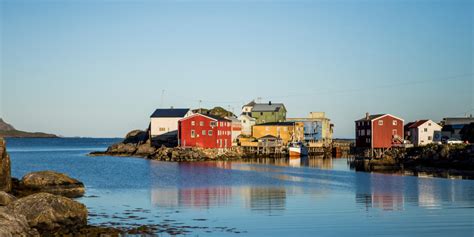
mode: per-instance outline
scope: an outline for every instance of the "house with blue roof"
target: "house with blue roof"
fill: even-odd
[[[179,120],[189,116],[194,113],[188,108],[174,108],[172,107],[167,109],[163,108],[157,108],[154,112],[150,117],[150,135],[152,139],[162,136],[165,137],[175,136],[177,139],[178,122]]]

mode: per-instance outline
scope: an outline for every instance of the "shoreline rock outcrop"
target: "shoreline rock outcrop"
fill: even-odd
[[[241,159],[244,155],[241,149],[237,147],[230,149],[215,149],[193,148],[170,147],[162,146],[157,148],[150,140],[147,132],[139,130],[133,130],[127,134],[125,138],[122,142],[116,143],[108,147],[106,151],[91,152],[89,156],[108,156],[131,157],[140,157],[154,160],[178,162],[204,161],[217,160],[226,160]]]
[[[24,196],[35,193],[44,192],[67,197],[72,198],[82,197],[85,192],[85,188],[83,183],[64,174],[52,171],[39,171],[26,174],[18,183],[14,189],[14,193],[18,196]]]
[[[0,137],[0,191],[4,191],[7,192],[11,191],[12,184],[11,179],[11,168],[10,159],[8,154],[6,151],[6,147],[4,139]]]
[[[39,230],[42,234],[49,233],[53,233],[58,231],[67,230],[70,232],[74,232],[87,225],[88,212],[86,206],[74,200],[62,196],[45,193],[37,193],[19,199],[9,204],[6,208],[12,213],[19,214],[25,217],[30,227]]]

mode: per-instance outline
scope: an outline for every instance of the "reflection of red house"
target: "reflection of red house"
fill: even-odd
[[[178,123],[178,138],[179,146],[184,147],[218,148],[229,148],[232,146],[231,131],[231,121],[227,119],[209,115],[204,115],[199,113],[182,119]]]
[[[389,114],[384,114],[370,115],[367,113],[365,118],[355,121],[356,133],[356,147],[371,148],[390,148],[398,144],[403,143],[404,128],[403,127],[404,120]]]

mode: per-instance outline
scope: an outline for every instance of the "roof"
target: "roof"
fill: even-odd
[[[277,137],[272,135],[266,135],[257,139],[260,139],[258,140],[263,139],[272,139],[279,140],[281,139]]]
[[[416,128],[427,122],[429,120],[419,120],[414,122],[407,128]]]
[[[212,118],[216,120],[223,121],[231,121],[231,120],[226,118],[213,115],[205,114],[199,114],[205,116]]]
[[[254,125],[255,126],[292,126],[296,123],[295,122],[287,121],[285,122],[271,122],[265,123]]]
[[[245,114],[241,114],[239,117],[239,119],[242,117],[246,117],[248,119],[252,121],[255,121],[256,119],[250,116]]]
[[[212,119],[212,120],[223,121],[231,122],[231,120],[221,117],[212,115],[205,114],[199,113],[195,113],[195,114],[185,118],[184,118],[179,121],[182,121],[192,118],[196,116],[202,116]]]
[[[151,118],[158,117],[183,117],[188,113],[190,109],[188,108],[171,108],[167,109],[156,109],[152,115],[150,116]]]
[[[254,106],[256,103],[253,99],[252,101],[243,106],[243,107],[250,106]]]
[[[280,108],[285,108],[284,104],[282,103],[263,103],[265,104],[258,103],[260,104],[255,104],[253,107],[252,112],[266,112],[270,111],[271,112],[275,112],[280,110]]]
[[[365,117],[358,120],[356,121],[370,121],[377,118],[386,115],[384,114],[377,114],[373,115],[369,115],[368,119]]]
[[[404,121],[404,120],[400,118],[390,114],[373,114],[375,115],[370,115],[369,114],[368,119],[365,117],[358,120],[356,120],[356,122],[363,121],[371,121],[385,116],[389,116],[393,117],[402,121]]]

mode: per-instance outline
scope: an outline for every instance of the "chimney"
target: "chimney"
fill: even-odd
[[[366,117],[365,115],[366,120],[369,120],[369,114],[370,113],[366,112]]]
[[[272,102],[270,100],[268,104],[271,105],[272,105]]]
[[[172,106],[170,106],[170,109],[174,109],[174,107]]]

